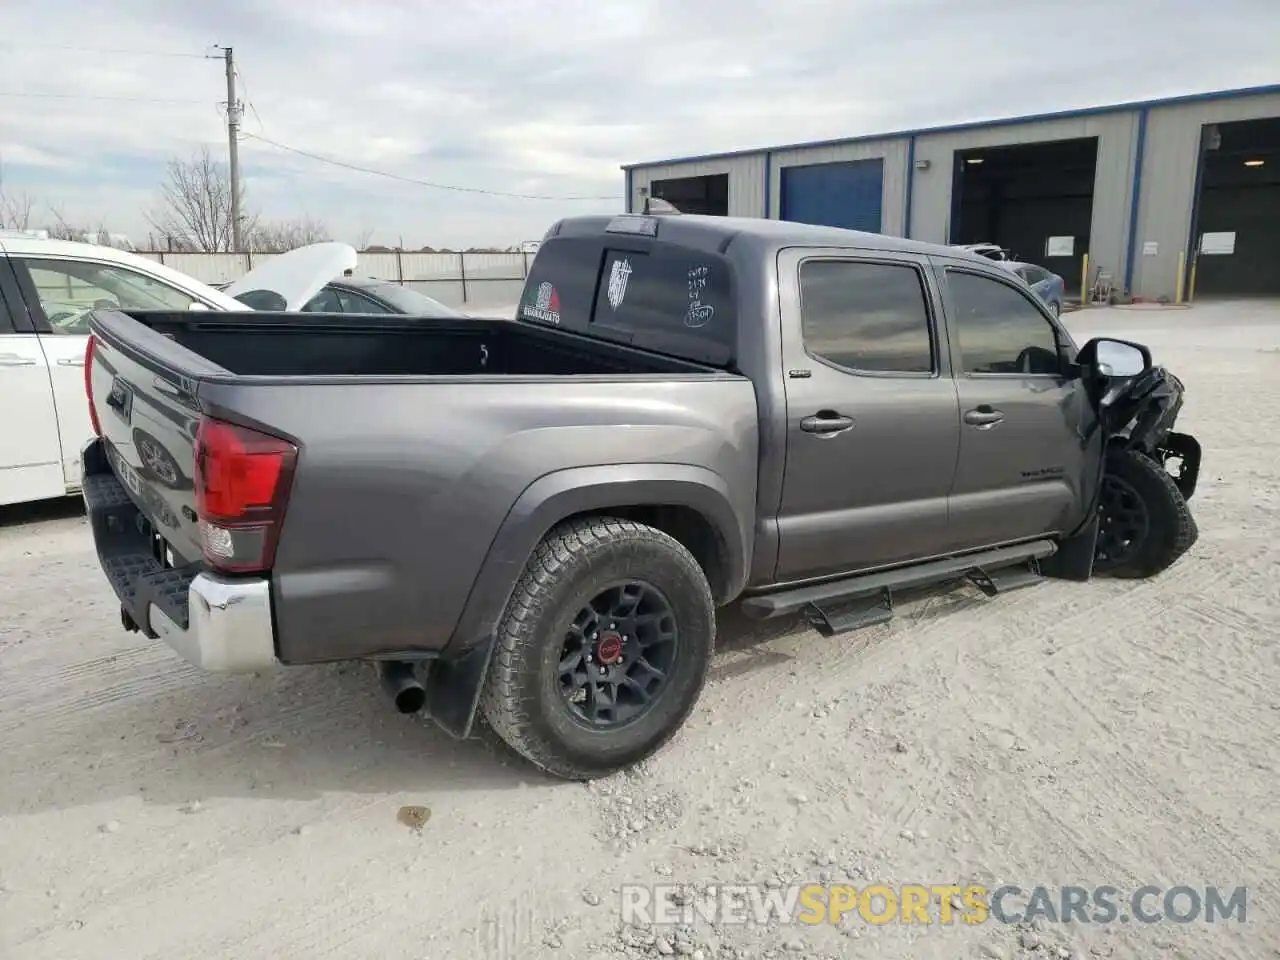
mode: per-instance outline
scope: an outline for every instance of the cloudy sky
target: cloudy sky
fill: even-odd
[[[191,155],[206,143],[225,157],[224,76],[212,44],[234,46],[246,111],[241,158],[251,210],[269,218],[316,217],[339,239],[411,246],[507,245],[538,238],[557,215],[621,208],[622,163],[1280,81],[1280,3],[1275,0],[1021,0],[457,0],[213,0],[4,0],[0,44],[0,150],[5,190],[34,196],[41,221],[55,208],[65,219],[145,239],[167,159]],[[282,150],[266,140],[338,161],[437,184],[561,199],[523,199],[432,188],[342,168]]]

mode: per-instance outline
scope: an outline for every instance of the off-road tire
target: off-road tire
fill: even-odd
[[[1147,512],[1148,524],[1147,534],[1134,555],[1119,564],[1097,554],[1094,561],[1094,573],[1128,579],[1149,578],[1167,569],[1193,545],[1198,537],[1198,529],[1187,503],[1172,477],[1161,463],[1135,451],[1113,449],[1107,453],[1105,472],[1123,480],[1136,492]]]
[[[652,755],[670,740],[692,712],[703,688],[715,638],[715,608],[706,576],[691,553],[675,539],[648,525],[614,518],[590,518],[568,522],[552,530],[536,547],[513,593],[499,627],[480,708],[490,727],[515,751],[540,768],[562,779],[587,780],[615,773]],[[569,622],[587,602],[613,583],[640,579],[661,590],[670,603],[679,634],[668,682],[647,713],[616,729],[591,729],[574,721],[559,694],[557,665]]]

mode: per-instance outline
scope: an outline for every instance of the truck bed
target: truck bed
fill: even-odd
[[[688,360],[666,356],[564,331],[496,318],[441,319],[392,316],[352,317],[290,313],[225,314],[180,312],[134,313],[129,318],[168,338],[207,361],[235,375],[258,377],[342,376],[442,376],[503,375],[563,376],[591,374],[704,372],[713,368]],[[100,316],[108,329],[121,322],[106,311]]]
[[[299,663],[429,653],[449,643],[496,538],[532,487],[575,495],[583,479],[615,477],[628,496],[663,497],[672,486],[653,477],[691,471],[725,492],[727,524],[744,517],[739,539],[749,543],[757,460],[757,407],[751,380],[714,367],[565,331],[497,319],[352,318],[290,314],[131,314],[95,312],[86,374],[101,437],[86,458],[86,496],[113,530],[98,541],[120,553],[107,567],[127,612],[145,629],[152,605],[184,630],[183,585],[200,572],[240,582],[256,576],[269,591],[277,655],[282,662]],[[229,539],[218,517],[230,516],[249,542],[261,514],[273,541],[256,562],[230,570],[210,554]],[[249,462],[263,446],[285,451],[286,463],[265,482]],[[495,583],[518,572],[533,544],[520,545],[517,560],[498,561]],[[222,510],[209,507],[210,469],[221,482]],[[134,531],[158,534],[153,555]],[[218,468],[215,447],[238,465]],[[226,496],[240,497],[228,514]],[[269,504],[271,488],[285,497]],[[131,500],[138,518],[120,504]]]

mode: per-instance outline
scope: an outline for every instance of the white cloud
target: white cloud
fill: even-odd
[[[71,217],[141,236],[167,160],[207,144],[225,150],[223,68],[211,43],[234,44],[248,103],[244,130],[306,151],[433,182],[516,193],[618,197],[602,201],[517,200],[430,189],[331,167],[247,138],[240,151],[252,207],[268,217],[311,215],[349,239],[371,228],[377,241],[440,245],[506,244],[536,237],[559,215],[619,208],[625,162],[1001,116],[1274,81],[1280,6],[1272,0],[1232,0],[1213,6],[1182,0],[963,2],[936,0],[494,0],[455,4],[368,0],[358,4],[305,4],[292,0],[221,0],[216,6],[123,0],[105,6],[81,0],[6,0],[4,41],[0,47],[0,150],[9,186],[37,195]],[[70,47],[190,54],[184,57],[91,52]]]

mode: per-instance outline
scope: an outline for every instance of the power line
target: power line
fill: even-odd
[[[445,184],[408,177],[316,154],[255,134],[241,130],[241,136],[262,142],[278,149],[324,163],[350,170],[428,188],[506,198],[557,201],[596,201],[621,199],[618,195],[567,196],[524,194]]]
[[[9,42],[0,41],[0,46],[18,49],[40,49],[103,54],[121,56],[129,56],[204,59],[206,55],[186,52],[91,47],[83,46],[57,44],[31,43],[24,41],[20,44]]]
[[[143,103],[186,104],[203,104],[208,101],[193,99],[176,99],[145,97],[111,96],[33,92],[0,91],[0,97],[101,101]]]

